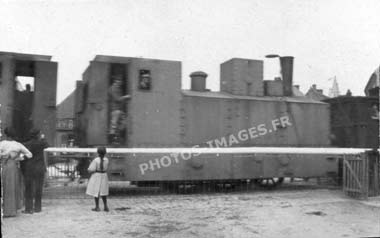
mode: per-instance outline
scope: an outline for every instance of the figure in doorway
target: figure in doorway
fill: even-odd
[[[120,133],[123,127],[124,127],[123,122],[125,117],[125,113],[124,110],[126,100],[130,99],[130,95],[123,95],[123,91],[122,86],[123,85],[121,76],[115,76],[112,84],[108,91],[110,100],[111,113],[111,117],[109,129],[109,139],[111,143],[116,143],[120,138]]]
[[[30,84],[26,84],[26,89],[22,92],[22,96],[21,101],[22,99],[22,106],[21,104],[22,109],[24,126],[24,132],[28,133],[32,130],[33,122],[32,116],[33,104],[33,91],[31,90],[31,86]],[[29,139],[31,138],[26,138]]]

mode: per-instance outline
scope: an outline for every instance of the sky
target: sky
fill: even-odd
[[[279,59],[266,59],[265,54],[278,54],[282,56],[295,56],[293,84],[298,84],[304,94],[314,83],[326,93],[333,83],[329,79],[336,76],[342,95],[349,89],[356,95],[363,95],[364,88],[370,76],[380,64],[380,0],[321,0],[317,1],[293,0],[140,0],[111,0],[103,1],[93,0],[6,1],[0,0],[0,51],[53,55],[53,61],[59,62],[57,93],[57,102],[61,101],[75,89],[75,80],[81,80],[81,76],[90,61],[96,54],[175,60],[182,61],[182,88],[187,89],[190,85],[189,74],[194,71],[202,70],[208,74],[207,87],[214,91],[218,91],[220,86],[220,64],[232,58],[243,58],[264,60],[264,79],[272,79],[279,74]]]

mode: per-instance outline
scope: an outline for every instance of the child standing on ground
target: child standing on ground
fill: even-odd
[[[108,212],[109,210],[107,203],[107,197],[109,193],[109,189],[107,171],[109,162],[108,158],[105,157],[106,153],[106,147],[98,147],[97,151],[98,155],[91,163],[88,170],[92,174],[89,180],[87,188],[86,193],[87,194],[95,198],[95,208],[91,209],[94,211],[100,211],[99,204],[99,197],[101,197],[103,201],[104,205],[104,211]]]

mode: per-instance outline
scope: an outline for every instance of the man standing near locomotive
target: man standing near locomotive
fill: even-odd
[[[116,75],[111,86],[108,91],[110,100],[111,113],[111,117],[109,129],[109,138],[111,142],[112,143],[117,142],[120,136],[120,132],[122,128],[122,122],[125,116],[124,108],[126,100],[130,98],[130,95],[122,95],[123,93],[122,84],[123,86],[121,75]]]
[[[48,144],[37,129],[32,129],[30,133],[31,139],[25,144],[28,149],[32,152],[33,156],[32,158],[23,162],[22,167],[23,172],[24,176],[25,186],[25,213],[41,212],[41,205],[43,185],[45,175],[46,167],[43,153],[44,149],[48,147]],[[33,199],[34,201],[34,207],[33,204]]]

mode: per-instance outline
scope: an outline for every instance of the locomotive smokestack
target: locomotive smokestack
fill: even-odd
[[[284,96],[293,96],[292,83],[293,85],[293,63],[294,57],[290,56],[286,56],[284,57],[280,57],[281,72],[282,76],[283,84],[283,88]]]
[[[204,72],[200,71],[197,71],[190,74],[191,82],[191,90],[196,91],[206,91],[206,79],[208,75]]]

